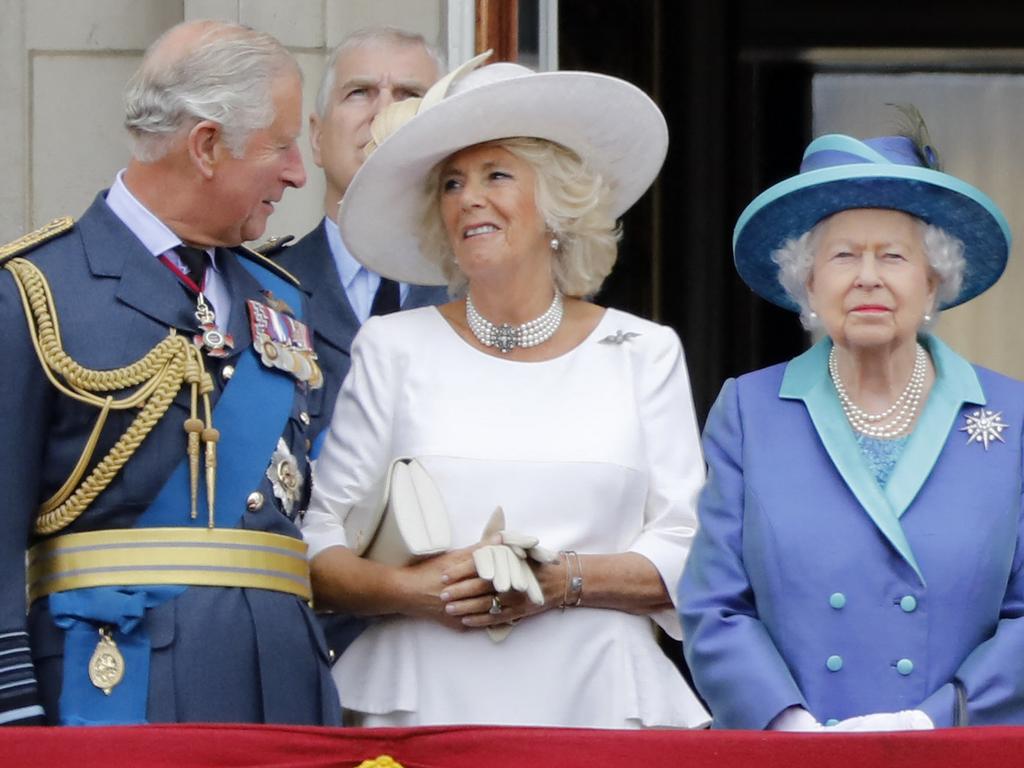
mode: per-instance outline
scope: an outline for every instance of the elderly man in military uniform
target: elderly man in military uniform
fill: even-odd
[[[96,724],[205,721],[336,724],[340,715],[321,633],[309,607],[308,569],[294,519],[308,495],[308,398],[323,383],[295,278],[238,245],[259,236],[282,193],[306,181],[296,141],[301,129],[301,74],[292,56],[273,38],[235,24],[206,21],[178,25],[153,44],[126,90],[126,125],[134,142],[132,160],[77,222],[62,219],[0,250],[0,314],[5,328],[0,353],[7,363],[0,417],[7,433],[0,468],[5,529],[0,562],[0,723]]]

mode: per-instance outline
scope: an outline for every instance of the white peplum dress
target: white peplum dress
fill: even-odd
[[[696,498],[705,475],[683,350],[674,330],[609,308],[593,332],[575,349],[551,361],[524,363],[484,354],[464,341],[433,306],[369,319],[354,341],[352,359],[314,475],[313,497],[302,527],[312,558],[327,547],[347,544],[342,521],[355,505],[377,504],[384,476],[393,458],[417,457],[438,485],[451,519],[454,548],[477,543],[493,509],[503,507],[509,529],[537,536],[545,548],[590,553],[636,552],[650,559],[673,597],[696,530]],[[393,615],[376,620],[343,654],[332,669],[343,705],[365,725],[485,724],[615,728],[704,727],[710,717],[657,643],[652,618],[677,640],[682,633],[674,608],[653,616],[583,607],[549,611],[521,620],[502,643],[494,643],[484,630],[456,631],[430,621]]]

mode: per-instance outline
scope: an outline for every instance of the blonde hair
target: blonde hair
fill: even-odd
[[[617,257],[617,247],[620,231],[610,211],[611,191],[607,183],[576,154],[562,145],[539,138],[508,138],[485,143],[504,149],[526,162],[534,169],[536,177],[535,197],[537,206],[551,235],[559,240],[559,247],[553,253],[552,268],[555,285],[565,296],[578,297],[591,296],[597,292],[612,269]],[[420,224],[420,248],[424,257],[438,264],[449,282],[449,292],[454,296],[463,293],[468,281],[457,264],[439,212],[440,176],[447,158],[436,165],[427,176],[423,190],[423,203]]]

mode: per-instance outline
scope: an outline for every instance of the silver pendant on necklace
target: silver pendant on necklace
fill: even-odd
[[[556,288],[551,305],[543,314],[533,320],[517,325],[505,323],[498,325],[491,322],[482,316],[476,308],[468,294],[466,298],[466,312],[469,328],[480,343],[487,347],[497,347],[502,354],[506,354],[517,348],[527,348],[539,345],[550,339],[560,327],[564,312],[564,307],[561,293]]]

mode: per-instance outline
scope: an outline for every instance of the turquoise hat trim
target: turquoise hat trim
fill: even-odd
[[[854,208],[885,208],[906,212],[963,240],[967,265],[959,295],[942,306],[947,309],[975,297],[996,282],[1004,270],[1012,239],[1009,225],[999,207],[983,192],[951,175],[925,167],[895,162],[865,143],[844,135],[827,135],[814,140],[804,153],[804,160],[824,152],[852,156],[858,161],[805,171],[778,183],[756,197],[739,216],[733,235],[734,262],[740,275],[754,291],[771,302],[794,311],[799,311],[778,281],[778,269],[770,254],[792,238],[798,237],[831,214]]]
[[[835,151],[858,155],[871,162],[890,165],[893,161],[860,140],[841,134],[828,134],[813,140],[806,149],[803,156],[804,161],[818,152],[827,151]]]

